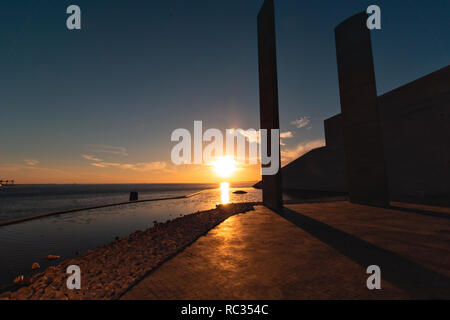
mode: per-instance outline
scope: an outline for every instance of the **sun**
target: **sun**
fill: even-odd
[[[221,157],[212,162],[211,164],[214,170],[220,177],[224,177],[225,178],[231,176],[231,175],[236,169],[236,163],[235,161],[232,157],[228,156],[224,156],[226,157]]]

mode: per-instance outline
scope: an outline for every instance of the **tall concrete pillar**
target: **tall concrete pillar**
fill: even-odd
[[[370,32],[366,26],[367,14],[363,12],[346,20],[336,27],[335,34],[341,105],[348,189],[351,202],[385,206],[389,205],[387,176],[386,171],[379,109],[377,95]]]
[[[279,121],[278,98],[277,73],[276,52],[275,29],[274,4],[273,0],[265,0],[263,5],[258,15],[258,45],[259,67],[260,116],[260,125],[261,129],[267,129],[268,137],[267,141],[268,145],[267,148],[269,155],[271,151],[270,129],[280,129]],[[278,211],[282,209],[281,163],[279,163],[279,168],[278,173],[274,175],[263,175],[262,179],[263,197],[263,201],[264,205],[273,210]]]

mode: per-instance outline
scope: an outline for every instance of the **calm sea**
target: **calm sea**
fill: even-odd
[[[129,200],[129,193],[132,191],[139,191],[139,200],[171,197],[184,195],[207,189],[213,189],[219,186],[216,184],[139,184],[135,185],[127,184],[118,184],[116,185],[19,185],[11,187],[0,187],[0,221],[4,221],[27,216],[50,212],[60,211],[77,208],[89,207],[98,205],[123,202]],[[249,185],[241,184],[236,187]]]
[[[130,191],[139,191],[139,200],[172,197],[198,193],[194,196],[183,199],[136,203],[64,214],[0,227],[0,292],[12,289],[12,282],[15,277],[21,274],[29,276],[63,260],[75,257],[77,252],[81,253],[113,241],[116,236],[123,237],[137,230],[144,230],[153,226],[155,221],[161,222],[198,211],[210,209],[223,202],[261,202],[261,191],[251,187],[252,183],[231,185],[226,193],[216,184],[159,184],[125,185],[20,185],[0,188],[0,221],[50,212],[128,201]],[[42,258],[50,254],[59,255],[62,259],[50,262]],[[37,261],[41,266],[40,270],[32,271],[31,265]],[[237,190],[245,190],[246,194],[233,194]]]

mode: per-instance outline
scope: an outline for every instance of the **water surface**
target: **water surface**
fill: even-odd
[[[48,266],[76,256],[77,251],[82,254],[86,251],[103,245],[113,241],[115,237],[122,237],[139,230],[144,230],[153,226],[154,222],[163,222],[177,217],[195,212],[214,208],[225,200],[229,202],[261,202],[261,191],[250,187],[238,188],[231,187],[226,191],[217,187],[201,191],[191,198],[137,203],[52,216],[36,220],[0,227],[0,292],[10,288],[13,278],[21,274],[27,276],[40,272]],[[155,197],[181,195],[199,190],[190,185],[167,188],[169,190],[154,190],[148,192],[147,197]],[[77,200],[70,195],[70,200],[63,200],[65,193],[61,192],[61,199],[57,199],[58,205],[84,202],[83,205],[97,197],[104,201],[98,194],[91,197],[82,192],[83,200]],[[115,200],[126,195],[120,187],[116,194],[109,194],[108,201]],[[50,254],[62,256],[60,260],[49,262],[42,258]],[[42,267],[36,271],[31,271],[31,265],[37,261]],[[247,194],[233,194],[237,190],[245,190]],[[30,199],[30,203],[35,202],[39,205],[39,199]],[[40,211],[50,206],[46,204],[40,206]],[[3,208],[9,207],[3,203]]]

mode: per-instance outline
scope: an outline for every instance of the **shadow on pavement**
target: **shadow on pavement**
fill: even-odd
[[[365,269],[371,265],[378,265],[381,269],[381,275],[383,279],[411,294],[415,298],[440,299],[450,299],[450,279],[443,275],[409,260],[400,255],[380,247],[314,219],[285,207],[282,212],[277,214],[289,221],[339,252],[359,264]]]

